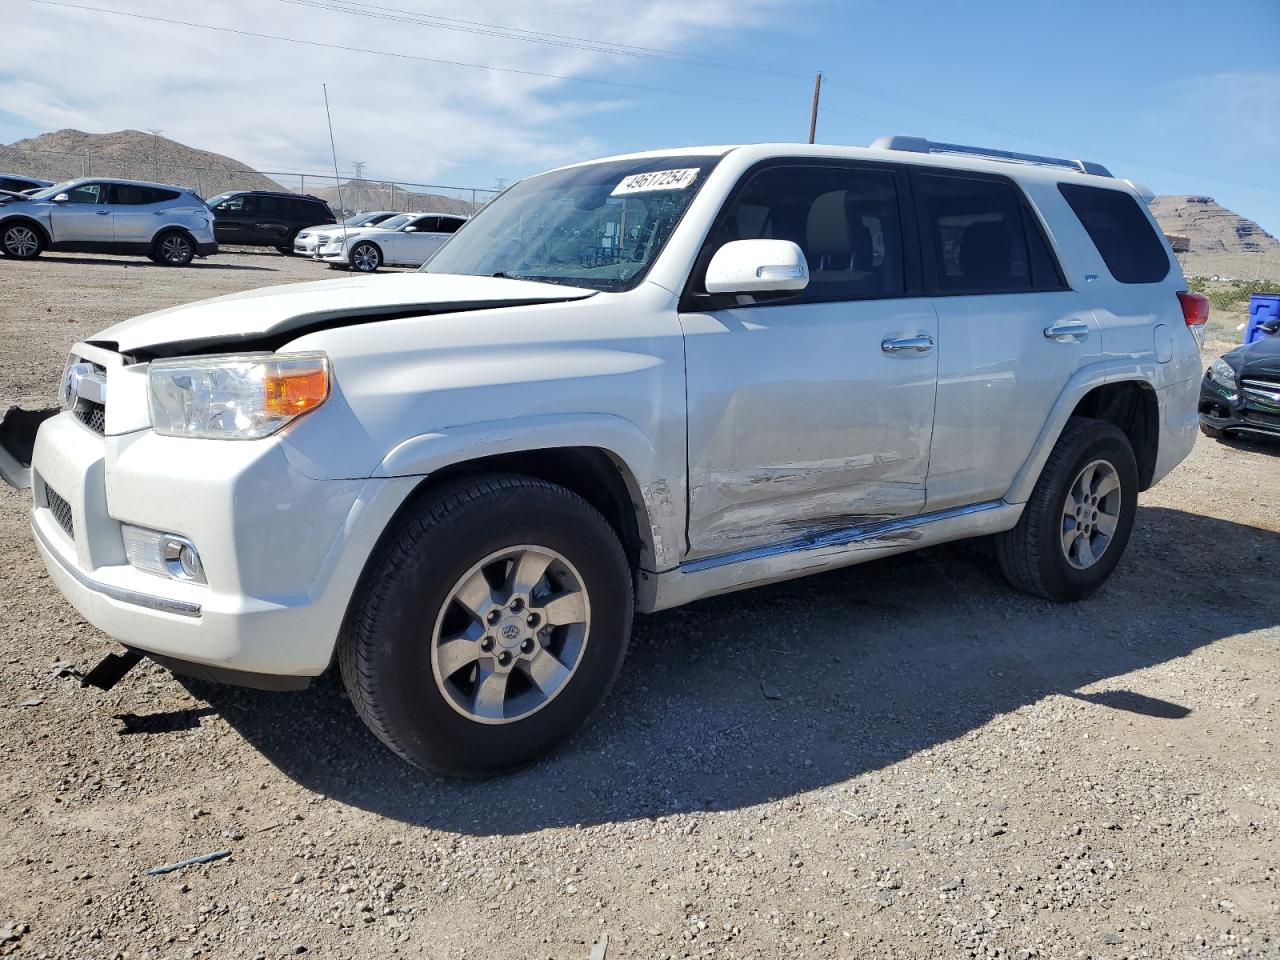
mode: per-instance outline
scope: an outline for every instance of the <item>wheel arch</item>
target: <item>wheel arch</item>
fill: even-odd
[[[35,228],[41,238],[42,242],[47,249],[52,243],[52,239],[46,226],[36,219],[23,214],[17,214],[4,218],[0,218],[0,232],[15,223],[23,223]]]
[[[1138,462],[1140,491],[1151,487],[1157,472],[1161,426],[1160,402],[1155,387],[1148,381],[1138,376],[1109,374],[1105,364],[1095,364],[1078,371],[1061,391],[1030,454],[1011,484],[1003,499],[1010,503],[1023,503],[1028,500],[1055,444],[1073,415],[1092,417],[1116,424],[1129,439]]]
[[[1072,410],[1071,416],[1089,417],[1112,423],[1125,433],[1133,450],[1138,468],[1139,491],[1150,489],[1155,472],[1159,448],[1160,428],[1159,402],[1153,385],[1143,380],[1131,379],[1107,383],[1093,388],[1080,399]]]

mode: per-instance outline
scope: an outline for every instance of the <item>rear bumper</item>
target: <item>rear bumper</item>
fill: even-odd
[[[196,247],[196,252],[197,256],[204,257],[215,255],[218,253],[218,246],[217,242],[197,242]]]

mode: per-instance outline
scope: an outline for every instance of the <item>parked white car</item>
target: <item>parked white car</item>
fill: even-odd
[[[127,320],[72,348],[59,413],[40,427],[32,460],[33,532],[54,583],[84,617],[129,648],[179,670],[268,688],[302,685],[337,662],[354,706],[387,746],[412,762],[444,773],[485,774],[528,762],[567,738],[604,698],[624,659],[635,610],[644,613],[965,537],[994,536],[1001,569],[1016,588],[1053,601],[1077,601],[1098,590],[1122,558],[1139,496],[1187,455],[1196,435],[1204,298],[1192,295],[1136,187],[1095,165],[891,137],[868,149],[786,145],[694,148],[639,154],[567,167],[524,180],[490,203],[417,274],[339,279],[237,294]]]
[[[294,240],[293,253],[313,258],[317,255],[319,247],[333,234],[364,227],[373,227],[400,214],[396,211],[368,211],[348,218],[339,224],[326,224],[308,227],[298,233]]]
[[[373,272],[383,265],[421,266],[466,222],[467,217],[437,213],[412,213],[393,216],[373,226],[331,233],[316,253],[316,258],[337,266],[347,266],[359,272]]]

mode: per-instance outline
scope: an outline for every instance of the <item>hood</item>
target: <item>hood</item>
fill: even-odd
[[[548,283],[461,275],[411,273],[347,278],[277,286],[238,293],[145,314],[106,329],[91,341],[142,359],[198,353],[275,349],[306,332],[400,317],[519,306],[581,299],[594,295],[595,291]]]
[[[1224,359],[1244,376],[1256,375],[1280,377],[1280,333],[1272,335],[1264,336],[1258,340],[1241,346],[1224,355]]]

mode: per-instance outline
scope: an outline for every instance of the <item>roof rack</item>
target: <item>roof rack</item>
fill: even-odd
[[[915,136],[890,135],[877,138],[870,146],[875,149],[903,151],[921,153],[942,153],[975,156],[999,160],[1046,166],[1058,166],[1097,176],[1112,177],[1111,172],[1104,165],[1094,162],[1075,159],[1066,159],[1007,151],[997,149],[938,142]]]

